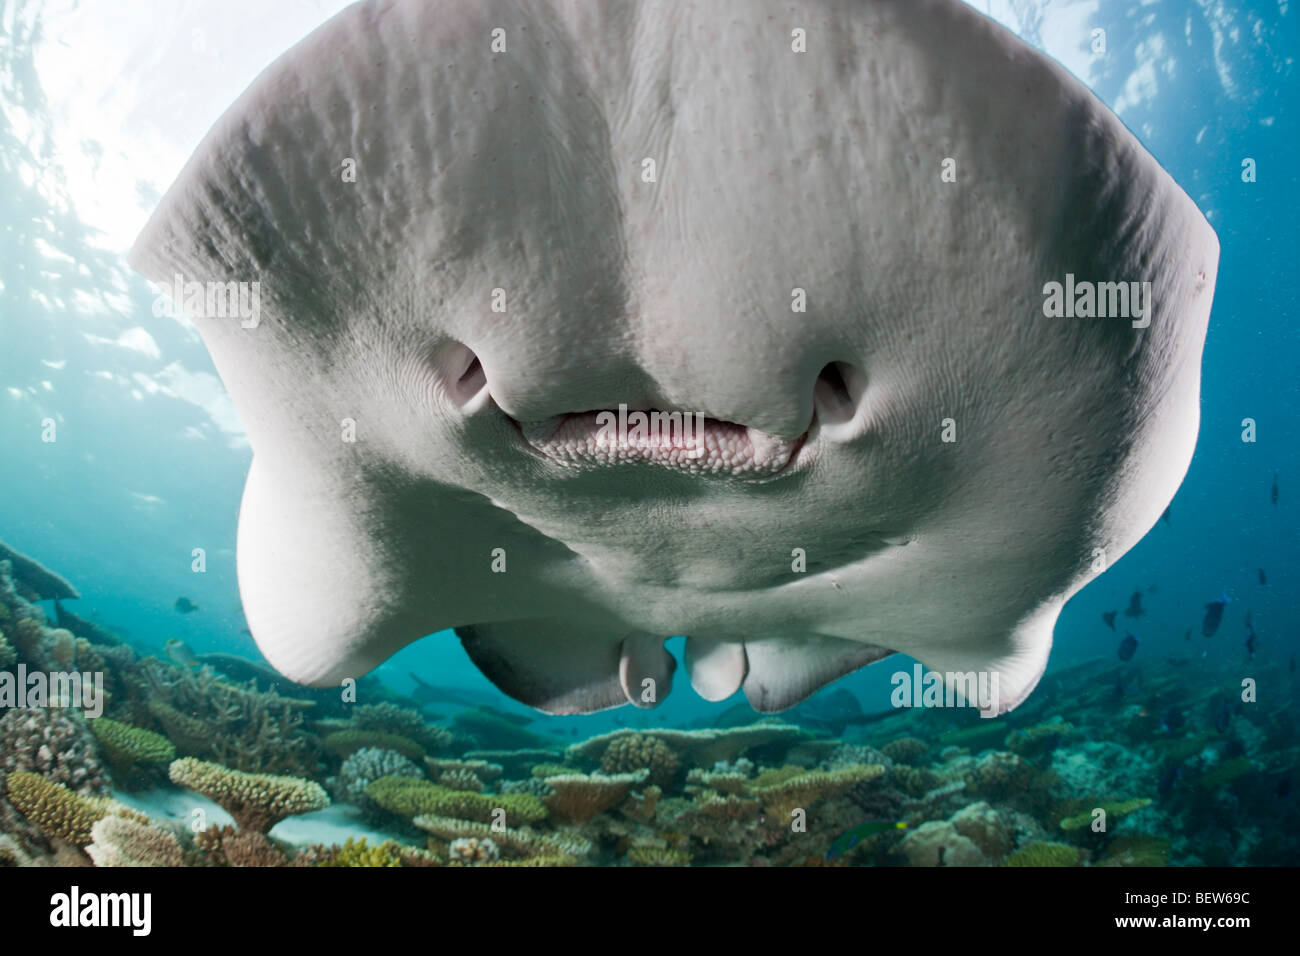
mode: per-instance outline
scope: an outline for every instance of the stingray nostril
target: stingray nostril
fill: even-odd
[[[483,403],[487,395],[487,375],[482,363],[475,352],[463,344],[453,343],[444,349],[436,362],[436,366],[442,389],[450,400],[464,411],[472,411]]]
[[[862,374],[853,367],[841,362],[833,362],[826,365],[819,374],[814,387],[814,403],[819,422],[824,426],[837,425],[851,420],[856,416],[858,400],[861,390]]]

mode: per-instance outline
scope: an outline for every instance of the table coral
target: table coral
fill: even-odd
[[[810,737],[802,728],[789,724],[769,722],[724,729],[684,730],[669,729],[640,731],[620,730],[597,736],[573,745],[567,750],[570,757],[599,761],[613,742],[636,734],[652,737],[668,745],[687,766],[708,767],[719,761],[733,761],[755,748],[764,747],[774,750],[771,759],[780,759],[781,752]]]
[[[431,815],[420,815],[413,820],[414,825],[448,843],[462,837],[490,838],[501,848],[524,857],[562,857],[573,863],[589,855],[593,848],[590,842],[577,833],[540,834],[524,828],[497,827],[481,823]]]
[[[422,714],[417,710],[400,707],[390,702],[383,702],[378,704],[358,705],[353,709],[351,723],[355,729],[386,732],[398,735],[414,741],[428,752],[437,752],[445,749],[451,744],[453,737],[450,731],[426,722]]]
[[[366,794],[384,809],[399,816],[412,817],[418,815],[444,816],[479,822],[494,822],[499,815],[497,810],[504,810],[507,824],[537,822],[546,816],[546,810],[537,797],[527,793],[506,793],[491,795],[452,790],[426,781],[397,777],[385,777],[371,783],[366,789]]]
[[[312,865],[319,867],[425,867],[442,865],[441,859],[428,851],[404,845],[391,840],[370,847],[365,838],[359,840],[349,839],[342,845],[316,848]]]
[[[312,781],[294,777],[246,773],[192,758],[183,758],[170,764],[169,777],[175,783],[204,794],[230,813],[241,831],[267,832],[279,821],[289,816],[322,809],[330,804],[328,796],[320,786]]]
[[[1059,843],[1036,841],[1013,853],[1000,865],[1008,867],[1051,867],[1076,866],[1080,864],[1081,852],[1079,848]]]
[[[880,765],[849,767],[834,771],[809,771],[771,785],[761,785],[756,781],[750,791],[760,799],[767,813],[781,820],[787,820],[796,808],[807,808],[824,799],[843,794],[855,785],[871,780],[884,774],[885,768]]]
[[[90,833],[93,842],[86,847],[86,852],[98,867],[178,867],[182,865],[183,853],[179,842],[173,834],[158,827],[115,815],[108,815],[94,823]]]
[[[438,781],[441,775],[445,773],[462,771],[471,773],[481,781],[488,782],[496,779],[502,776],[504,770],[503,765],[483,760],[463,760],[427,757],[424,762],[434,780]]]
[[[1152,801],[1149,797],[1118,802],[1107,802],[1097,803],[1093,808],[1061,820],[1060,828],[1068,832],[1083,829],[1091,826],[1094,819],[1094,808],[1100,808],[1105,812],[1105,819],[1108,827],[1113,821],[1151,805]]]
[[[554,818],[563,822],[578,824],[586,823],[623,802],[633,787],[645,782],[649,772],[643,769],[637,773],[607,774],[572,774],[547,778],[546,782],[554,791],[544,802]]]

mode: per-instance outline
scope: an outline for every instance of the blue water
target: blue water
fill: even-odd
[[[67,84],[47,64],[77,61],[75,16],[108,16],[94,5],[71,17],[62,6],[0,1],[0,284],[0,538],[65,575],[83,592],[75,611],[123,633],[144,650],[181,637],[195,649],[258,656],[240,614],[233,558],[239,500],[251,453],[193,327],[152,313],[153,292],[124,262],[125,245],[177,169],[119,162],[146,140],[138,128],[66,126]],[[1070,604],[1058,624],[1052,667],[1114,652],[1120,637],[1101,624],[1102,611],[1124,608],[1132,590],[1156,587],[1144,598],[1150,614],[1135,623],[1144,661],[1189,654],[1183,632],[1193,629],[1193,649],[1240,664],[1242,676],[1280,675],[1297,649],[1297,509],[1300,505],[1300,391],[1295,373],[1300,347],[1297,208],[1296,7],[1277,0],[976,4],[1073,69],[1109,104],[1205,212],[1222,245],[1214,307],[1204,354],[1200,438],[1191,468],[1165,522]],[[198,4],[189,11],[198,30],[146,2],[114,16],[118,32],[137,36],[140,56],[122,61],[123,76],[100,75],[92,93],[105,97],[173,63],[164,54],[179,32],[208,63],[232,62],[209,81],[238,89],[253,64],[264,63],[339,6],[335,4],[285,4],[283,22],[255,39],[236,65],[234,48],[221,46],[228,4]],[[409,690],[408,670],[445,684],[491,689],[447,632],[406,648],[377,671],[395,689]],[[659,725],[684,723],[717,711],[681,686],[655,714],[541,720],[540,727],[585,734],[633,718]],[[884,709],[888,673],[876,668],[843,679],[868,710]],[[1202,607],[1226,589],[1235,599],[1214,642],[1199,637]],[[183,158],[215,114],[177,126],[167,155]],[[82,214],[97,201],[117,198],[130,213],[106,219]],[[1249,663],[1242,645],[1245,611],[1253,613],[1259,654]],[[207,82],[202,68],[167,77],[173,90]],[[1091,54],[1092,28],[1106,30],[1106,54]],[[183,594],[202,610],[182,617],[172,607]],[[206,573],[190,570],[194,548],[206,549]],[[1242,442],[1243,419],[1255,420],[1257,441]],[[1242,182],[1242,162],[1254,159],[1257,181]],[[58,427],[55,443],[40,438],[47,417]],[[1258,585],[1258,568],[1267,569],[1268,587]],[[1280,500],[1269,500],[1275,472]]]

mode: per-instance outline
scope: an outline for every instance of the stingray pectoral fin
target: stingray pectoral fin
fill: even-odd
[[[861,667],[894,653],[891,649],[850,640],[817,634],[747,638],[744,646],[748,667],[743,686],[746,697],[756,711],[770,713],[790,709],[828,683]]]
[[[633,643],[631,650],[638,663],[627,662],[627,642],[607,632],[578,627],[567,621],[538,619],[460,626],[455,630],[471,660],[496,687],[519,702],[551,714],[564,715],[589,713],[623,705],[630,701],[625,684],[640,673],[643,665],[662,677],[662,670],[646,641]],[[668,693],[666,684],[655,692],[659,700]],[[657,650],[664,653],[660,637]]]
[[[245,617],[259,649],[275,669],[297,683],[312,686],[336,686],[345,678],[359,678],[408,644],[440,628],[431,616],[431,605],[412,599],[387,542],[366,528],[367,517],[352,506],[355,498],[344,485],[334,486],[309,469],[295,469],[285,462],[255,456],[245,487],[238,524],[237,569]]]
[[[943,676],[945,687],[952,688],[956,699],[969,702],[981,708],[982,716],[993,717],[1013,710],[1027,698],[1037,685],[1045,670],[1051,650],[1053,630],[1064,602],[1054,601],[1042,606],[1009,631],[985,640],[924,647],[901,646],[897,649],[919,659],[926,668]],[[979,699],[986,692],[992,695],[990,700]]]

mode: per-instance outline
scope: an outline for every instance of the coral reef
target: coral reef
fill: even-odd
[[[321,809],[329,805],[329,798],[323,789],[312,781],[294,777],[247,773],[192,758],[182,758],[170,764],[169,775],[172,782],[204,794],[228,812],[241,830],[266,833],[278,822],[286,817]]]
[[[402,817],[410,818],[419,815],[446,816],[468,821],[492,822],[498,819],[502,810],[507,824],[536,822],[545,818],[547,810],[535,796],[525,793],[506,793],[489,795],[453,790],[426,781],[399,777],[383,777],[366,787],[366,795],[386,811]]]
[[[63,784],[81,794],[102,794],[108,791],[109,779],[97,756],[98,747],[85,719],[75,710],[52,708],[16,708],[6,711],[0,719],[0,772],[31,771],[54,783]]]
[[[575,824],[583,824],[621,803],[627,796],[633,787],[646,782],[649,771],[644,769],[638,773],[604,774],[572,774],[547,778],[546,783],[554,792],[544,800],[553,817],[560,821]]]
[[[450,746],[453,739],[451,732],[443,728],[427,723],[419,711],[400,707],[390,702],[376,704],[358,705],[353,709],[351,724],[356,730],[381,732],[398,735],[414,742],[426,752],[437,753]]]
[[[168,764],[177,757],[175,746],[164,736],[144,729],[130,726],[104,717],[90,721],[92,733],[97,738],[110,762],[118,770],[125,771],[140,765],[151,765]]]
[[[449,862],[467,865],[473,865],[496,862],[500,857],[500,850],[491,838],[461,837],[452,841],[449,845]]]
[[[394,841],[387,841],[375,846],[369,846],[366,839],[354,840],[350,838],[343,844],[330,847],[317,847],[300,855],[301,861],[319,867],[425,867],[442,865],[442,860],[437,856],[425,850],[400,844]],[[294,863],[299,865],[300,859],[295,859]]]
[[[225,825],[207,827],[195,835],[195,844],[207,865],[235,867],[286,867],[290,862],[286,853],[275,845],[266,834],[252,829],[239,829]]]
[[[381,749],[395,751],[410,760],[418,762],[424,760],[425,754],[423,747],[412,739],[396,734],[378,730],[346,729],[327,734],[322,740],[323,748],[341,758],[346,758],[359,749]]]
[[[336,799],[366,809],[372,809],[375,805],[365,792],[370,783],[387,776],[423,779],[423,774],[414,763],[398,752],[379,748],[362,748],[353,752],[343,763],[337,776],[333,780],[333,791]]]
[[[158,827],[121,816],[110,815],[97,820],[89,831],[92,841],[86,848],[86,852],[98,867],[180,867],[183,862],[183,853],[180,843],[173,834]]]
[[[644,769],[648,771],[648,781],[662,788],[670,788],[675,781],[681,768],[681,761],[666,743],[652,735],[634,733],[612,740],[601,758],[600,766],[603,773],[613,775],[635,772]]]
[[[927,761],[929,750],[928,744],[914,737],[909,736],[896,739],[885,744],[882,749],[883,754],[893,762],[915,766],[919,766]]]
[[[910,866],[987,866],[990,861],[973,841],[959,832],[950,821],[930,821],[908,833],[901,842],[899,849]]]
[[[94,823],[114,811],[114,805],[105,799],[80,795],[63,785],[27,771],[17,771],[6,774],[8,801],[47,837],[54,837],[83,848],[92,841],[91,832]]]
[[[834,771],[809,771],[766,786],[756,781],[750,790],[762,801],[764,810],[770,815],[782,820],[788,820],[795,809],[800,808],[807,809],[818,802],[844,793],[854,786],[871,780],[884,774],[885,768],[879,765],[848,767]]]
[[[1075,847],[1064,844],[1041,841],[1036,841],[1010,855],[1001,865],[1011,867],[1055,867],[1079,865],[1082,851]]]
[[[525,828],[500,827],[458,819],[428,815],[416,816],[412,823],[448,843],[460,838],[490,839],[503,851],[522,858],[542,858],[554,865],[560,860],[572,864],[592,853],[593,845],[576,832],[540,834]]]
[[[1105,814],[1106,826],[1110,827],[1112,823],[1131,813],[1145,808],[1153,802],[1148,798],[1142,798],[1117,802],[1104,802],[1095,804],[1095,808],[1103,810]],[[1090,809],[1060,820],[1061,829],[1069,832],[1091,827],[1094,820],[1094,809]]]

